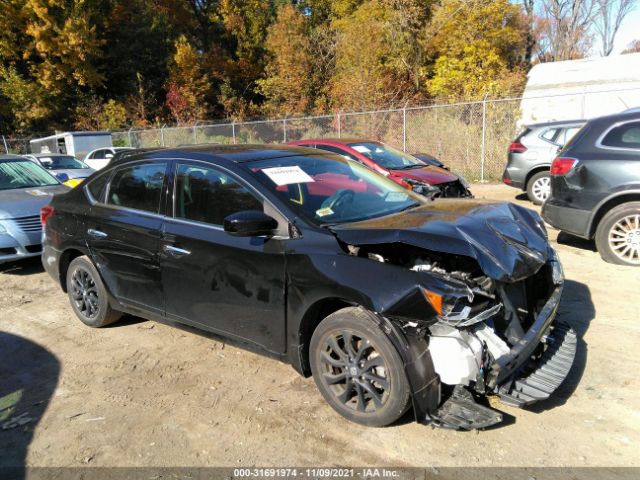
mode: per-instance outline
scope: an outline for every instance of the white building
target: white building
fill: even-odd
[[[519,123],[524,124],[561,120],[589,118],[615,113],[634,107],[640,107],[640,53],[605,57],[538,64],[532,68],[528,74],[528,79],[521,104],[522,117]]]

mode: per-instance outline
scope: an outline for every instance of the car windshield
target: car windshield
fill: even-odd
[[[33,162],[28,160],[20,161],[0,162],[0,190],[18,189],[34,187],[59,185],[59,183],[56,179],[40,166]]]
[[[57,156],[45,157],[38,157],[38,160],[42,166],[49,170],[68,169],[85,169],[90,167],[81,161],[72,156],[68,155],[55,155]]]
[[[385,216],[424,204],[426,200],[383,176],[353,161],[330,154],[326,156],[298,156],[252,162],[245,165],[260,182],[298,213],[312,223],[322,226],[363,220]]]
[[[426,163],[410,155],[383,144],[366,142],[349,143],[348,146],[369,158],[384,168],[391,169],[406,169],[424,167]]]

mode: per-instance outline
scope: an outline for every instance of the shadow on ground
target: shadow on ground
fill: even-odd
[[[561,231],[558,235],[557,240],[558,244],[569,246],[584,250],[593,251],[593,252],[597,251],[593,240],[588,240],[574,236],[565,232]]]
[[[0,478],[25,479],[26,456],[36,427],[43,415],[56,388],[60,371],[60,363],[52,353],[30,340],[0,331]]]
[[[40,273],[44,271],[40,257],[39,256],[10,262],[0,265],[0,274],[19,275],[28,275]]]
[[[596,312],[588,286],[582,283],[571,280],[566,280],[562,298],[558,311],[558,320],[568,323],[576,332],[578,339],[576,354],[573,365],[567,377],[558,389],[548,400],[534,404],[527,409],[536,412],[540,412],[560,406],[566,403],[576,389],[583,375],[587,361],[588,347],[584,340],[584,336],[588,329],[591,321],[595,318]]]

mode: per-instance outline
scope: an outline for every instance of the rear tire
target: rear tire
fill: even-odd
[[[602,218],[597,227],[595,238],[596,247],[602,258],[609,263],[631,266],[640,266],[640,202],[629,202],[615,207]]]
[[[550,195],[550,185],[551,177],[549,171],[543,171],[537,173],[531,177],[527,183],[527,195],[530,201],[531,201],[536,205],[542,205]]]
[[[320,392],[331,407],[344,417],[356,423],[374,427],[382,427],[391,424],[400,418],[410,407],[410,389],[401,358],[396,349],[388,338],[376,324],[370,313],[361,308],[351,307],[337,311],[325,318],[314,331],[310,344],[310,363],[314,380]]]
[[[76,257],[71,263],[67,271],[66,281],[68,296],[73,310],[76,315],[85,325],[96,328],[103,327],[116,321],[123,315],[110,307],[107,291],[96,268],[87,256]]]

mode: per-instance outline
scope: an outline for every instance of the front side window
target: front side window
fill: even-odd
[[[93,159],[103,159],[107,158],[105,156],[107,152],[106,150],[102,149],[95,151],[91,154],[90,158]]]
[[[371,142],[359,142],[347,144],[352,148],[372,160],[377,164],[387,169],[407,169],[424,167],[426,164],[420,160],[410,155],[383,144]]]
[[[93,199],[99,202],[103,201],[103,197],[104,189],[107,183],[110,176],[110,172],[101,175],[91,181],[87,186],[87,188]]]
[[[178,164],[175,188],[175,217],[219,226],[223,224],[224,218],[234,213],[247,210],[263,210],[263,203],[246,187],[230,176],[216,169],[205,166],[189,164]]]
[[[56,179],[39,165],[29,160],[20,161],[0,162],[0,190],[5,190],[27,188],[57,185],[60,183]]]
[[[602,141],[602,145],[605,146],[617,148],[623,148],[640,149],[640,122],[630,122],[614,128],[608,133]]]
[[[276,195],[293,210],[311,222],[321,226],[363,220],[385,216],[425,204],[427,200],[383,176],[378,174],[361,164],[333,155],[325,156],[300,156],[251,162],[243,165],[254,175],[257,180]]]
[[[139,164],[121,167],[114,174],[109,189],[107,197],[107,204],[155,213],[158,213],[159,209],[161,194],[167,165],[166,161],[159,163]]]

